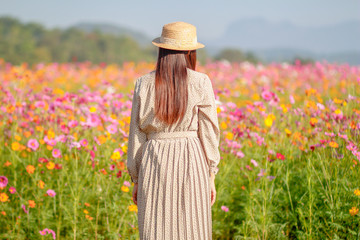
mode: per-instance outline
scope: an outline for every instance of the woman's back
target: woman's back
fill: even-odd
[[[211,99],[208,99],[214,96],[213,91],[212,84],[207,75],[190,69],[188,67],[188,103],[185,116],[174,124],[168,125],[155,118],[154,106],[155,96],[155,70],[143,76],[138,79],[139,111],[139,123],[140,129],[146,133],[157,132],[192,131],[190,130],[198,131],[198,108],[202,106],[201,104],[207,104],[203,102],[206,101],[210,103]]]

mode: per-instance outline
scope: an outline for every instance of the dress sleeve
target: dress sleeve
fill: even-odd
[[[142,148],[147,139],[146,133],[142,131],[139,127],[139,110],[140,106],[139,87],[140,83],[139,82],[140,79],[137,79],[135,85],[133,97],[132,102],[131,116],[130,123],[128,140],[127,159],[127,168],[132,182],[137,183],[138,179],[139,168],[141,160],[142,154]]]
[[[213,89],[212,84],[208,76],[207,75],[205,81],[203,85],[204,89],[202,101],[198,106],[198,134],[205,153],[206,157],[209,167],[209,175],[212,171],[215,176],[218,172],[217,164],[218,166],[220,159],[219,145],[220,137],[220,132],[218,120],[216,103]]]

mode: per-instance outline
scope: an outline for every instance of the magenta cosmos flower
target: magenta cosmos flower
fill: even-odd
[[[0,176],[0,188],[5,188],[7,186],[8,182],[8,181],[7,177],[3,176]]]
[[[52,234],[53,239],[56,239],[56,235],[54,231],[50,229],[46,228],[44,229],[39,231],[39,232],[41,235]]]
[[[14,194],[16,191],[15,186],[14,188],[13,186],[9,188],[9,192],[12,194]]]
[[[27,207],[23,204],[22,203],[22,208],[25,213],[28,214],[30,212],[25,208]]]
[[[230,211],[229,210],[229,208],[225,206],[221,206],[221,209],[226,212]]]
[[[36,151],[38,149],[39,145],[38,141],[35,139],[30,139],[27,144],[28,147],[34,151]]]
[[[61,151],[58,149],[53,149],[52,154],[53,157],[56,158],[60,158],[61,156]]]
[[[83,139],[79,142],[81,146],[86,147],[88,145],[88,141],[85,139]]]
[[[48,192],[47,193],[50,197],[54,197],[56,194],[56,192],[54,190],[50,189],[46,191]]]

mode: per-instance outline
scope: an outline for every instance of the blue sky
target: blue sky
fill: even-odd
[[[156,37],[160,35],[162,26],[167,23],[175,21],[184,21],[194,24],[198,29],[198,36],[209,39],[216,38],[224,32],[229,23],[244,18],[262,17],[271,22],[287,21],[302,26],[313,26],[326,25],[351,20],[360,20],[360,0],[304,0],[300,1],[282,0],[218,0],[196,1],[192,0],[170,1],[150,0],[146,1],[98,0],[51,0],[10,0],[0,0],[0,16],[9,15],[19,18],[23,22],[35,21],[43,24],[47,27],[67,27],[82,21],[97,21],[117,24],[144,32],[150,37]]]

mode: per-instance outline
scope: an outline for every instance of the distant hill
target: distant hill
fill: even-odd
[[[110,34],[118,36],[125,36],[123,35],[129,36],[136,40],[139,44],[143,46],[148,45],[151,41],[150,37],[146,36],[143,32],[133,30],[126,27],[121,26],[114,24],[108,23],[94,22],[96,23],[85,22],[81,22],[72,26],[71,27],[81,30],[85,32],[91,32],[95,30],[99,30],[102,33],[106,34]]]
[[[314,27],[301,27],[285,21],[276,23],[270,22],[262,18],[249,18],[236,21],[230,24],[224,34],[218,38],[207,42],[208,46],[212,48],[212,52],[216,49],[227,47],[239,48],[248,51],[252,51],[258,56],[266,61],[282,61],[291,59],[295,57],[301,57],[312,58],[315,60],[320,60],[325,59],[332,62],[348,62],[351,64],[360,64],[360,21],[349,21],[328,26]]]
[[[262,49],[275,48],[302,49],[318,53],[334,53],[344,51],[360,51],[360,21],[349,21],[333,25],[316,27],[304,27],[295,25],[285,21],[277,23],[270,22],[262,18],[250,18],[236,21],[230,24],[224,34],[210,43],[214,46],[224,47],[226,46],[239,47],[245,49]]]

